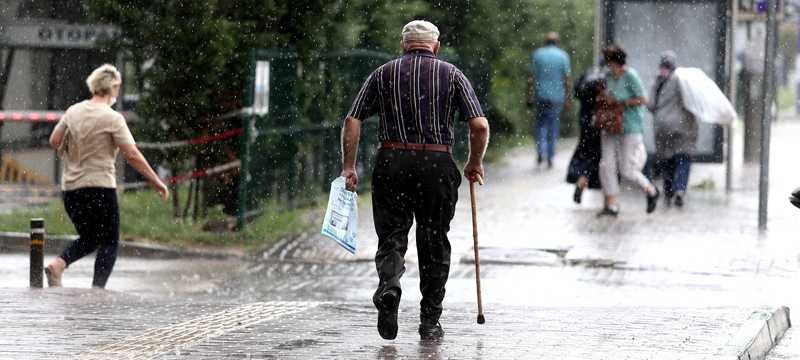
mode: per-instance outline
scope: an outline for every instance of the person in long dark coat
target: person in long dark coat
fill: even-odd
[[[581,203],[583,190],[587,188],[596,189],[601,188],[599,173],[599,164],[601,157],[601,149],[600,130],[592,125],[592,119],[594,112],[596,95],[605,87],[605,74],[597,68],[593,68],[585,73],[578,79],[574,88],[574,95],[578,100],[580,104],[579,124],[580,128],[579,142],[568,167],[567,182],[576,185],[573,199],[575,203]]]

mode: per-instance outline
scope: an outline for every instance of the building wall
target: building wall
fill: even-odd
[[[71,104],[90,97],[84,81],[92,69],[103,63],[115,61],[115,56],[93,49],[21,48],[14,48],[5,95],[0,104],[4,110],[66,110]],[[0,5],[0,23],[23,24],[85,24],[85,9],[80,0],[1,0]],[[47,140],[54,124],[38,123],[23,123],[9,122],[2,126],[0,133],[0,152],[4,142],[33,139],[31,149],[17,149],[10,155],[30,169],[42,175],[51,177],[56,183],[58,175],[55,171],[55,158],[52,152],[47,149]],[[0,55],[6,55],[12,50],[0,43]]]
[[[5,97],[2,100],[2,109],[21,109],[32,108],[31,89],[31,85],[34,81],[30,67],[26,65],[31,63],[30,51],[22,50],[14,50],[11,69],[6,87]],[[32,125],[28,124],[7,123],[3,127],[1,141],[9,141],[27,136],[30,133]],[[18,21],[17,15],[20,9],[20,5],[25,0],[7,0],[0,11],[0,21],[7,22],[14,22]],[[10,50],[6,47],[2,52],[4,61]]]

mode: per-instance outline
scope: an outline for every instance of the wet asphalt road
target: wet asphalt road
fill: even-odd
[[[82,260],[65,274],[65,289],[27,290],[27,256],[0,253],[0,336],[0,358],[255,358],[309,358],[656,359],[725,359],[735,348],[730,337],[753,310],[783,305],[800,310],[800,294],[796,288],[800,247],[794,227],[800,211],[790,207],[784,195],[797,186],[793,140],[800,135],[798,123],[781,123],[774,132],[770,232],[756,232],[756,168],[740,166],[736,170],[736,190],[731,196],[724,195],[724,167],[717,165],[699,165],[694,168],[691,184],[716,184],[715,190],[692,189],[685,209],[661,208],[652,216],[645,215],[643,196],[632,191],[624,195],[620,219],[595,219],[601,199],[598,193],[587,193],[582,206],[570,204],[572,188],[561,181],[570,150],[561,151],[553,172],[535,168],[530,150],[512,151],[502,163],[490,168],[486,186],[479,190],[483,291],[487,325],[475,325],[475,291],[468,195],[464,186],[452,232],[453,262],[442,322],[447,334],[441,343],[422,343],[416,334],[419,296],[413,244],[409,251],[400,316],[400,335],[396,341],[381,340],[374,329],[375,311],[369,300],[377,280],[369,259],[375,248],[368,210],[362,208],[362,248],[356,256],[349,255],[324,238],[312,235],[280,246],[254,261],[120,259],[107,291],[86,289],[91,281],[92,261]],[[773,355],[776,360],[800,356],[792,330]]]

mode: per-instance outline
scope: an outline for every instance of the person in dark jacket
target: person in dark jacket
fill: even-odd
[[[598,68],[593,68],[582,75],[576,83],[574,93],[580,104],[579,122],[580,128],[579,141],[568,167],[567,182],[576,185],[573,199],[575,203],[581,203],[583,190],[587,188],[600,189],[601,185],[599,175],[599,164],[601,156],[601,149],[600,130],[592,125],[592,119],[595,109],[595,100],[598,94],[605,86],[605,74]]]
[[[800,208],[800,188],[798,188],[793,191],[791,196],[790,197],[790,202],[795,206],[799,208]]]

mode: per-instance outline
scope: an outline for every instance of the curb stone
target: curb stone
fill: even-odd
[[[767,310],[759,310],[753,311],[749,317],[735,334],[728,344],[728,351],[724,351],[727,358],[734,358],[737,360],[763,360],[778,343],[791,326],[790,313],[790,309],[785,306],[781,306]]]
[[[195,249],[181,249],[169,246],[137,243],[120,240],[119,255],[133,257],[166,259],[186,257],[213,259],[244,258],[245,255],[230,251],[201,250]],[[26,233],[10,232],[0,232],[0,253],[17,252],[27,252],[30,248],[30,235]],[[57,254],[72,241],[78,238],[76,235],[45,235],[45,254]]]
[[[518,248],[510,252],[505,249],[497,247],[488,247],[478,246],[481,264],[514,265],[548,266],[557,267],[563,266],[565,263],[562,256],[557,252],[534,248]],[[473,249],[463,256],[459,261],[464,264],[475,264],[474,246]]]

